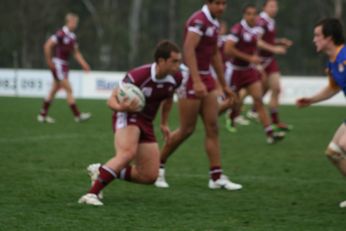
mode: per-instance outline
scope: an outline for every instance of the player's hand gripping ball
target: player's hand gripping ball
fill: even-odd
[[[136,85],[129,83],[121,83],[119,86],[119,91],[117,97],[118,101],[121,103],[125,101],[126,99],[130,101],[136,99],[138,103],[138,110],[135,111],[140,111],[144,108],[145,104],[145,97],[143,93]]]

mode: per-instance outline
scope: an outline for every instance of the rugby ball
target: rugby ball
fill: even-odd
[[[145,98],[143,93],[136,85],[129,83],[123,83],[119,84],[119,91],[117,97],[118,101],[121,103],[126,99],[130,100],[131,101],[135,99],[137,99],[139,106],[137,111],[141,111],[144,108],[145,104]]]

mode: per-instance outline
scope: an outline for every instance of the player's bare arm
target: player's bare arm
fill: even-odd
[[[293,45],[293,41],[286,38],[279,38],[275,40],[276,44],[285,46],[287,48],[292,46]]]
[[[54,69],[55,67],[52,61],[52,52],[55,45],[56,45],[54,41],[51,38],[47,40],[44,45],[44,53],[46,61],[47,64],[50,69]]]
[[[185,62],[189,69],[191,77],[192,77],[195,93],[197,97],[204,97],[207,93],[206,87],[205,86],[202,82],[199,75],[197,65],[196,54],[195,50],[198,45],[200,41],[201,37],[199,34],[192,32],[188,32],[184,43],[184,56]]]
[[[272,45],[268,43],[261,39],[258,39],[257,45],[260,49],[268,51],[275,54],[282,54],[282,55],[287,53],[287,51],[286,46],[282,44],[283,45]]]
[[[84,71],[88,72],[90,71],[90,67],[88,63],[86,61],[81,53],[78,48],[75,48],[74,53],[74,57],[79,64],[80,64]]]
[[[120,103],[117,97],[117,96],[119,92],[119,88],[118,87],[113,90],[113,91],[107,102],[108,107],[112,110],[118,112],[136,112],[138,108],[139,104],[139,103],[136,99],[129,101],[131,100],[125,100],[124,102]]]
[[[261,64],[261,58],[257,55],[250,55],[245,53],[241,51],[235,47],[235,42],[228,40],[225,44],[224,52],[228,57],[232,57],[232,56],[257,65],[257,64]]]
[[[212,57],[211,61],[215,71],[217,75],[218,83],[223,92],[226,96],[228,98],[232,101],[230,102],[234,101],[236,96],[235,95],[231,89],[228,86],[225,81],[224,76],[224,66],[222,59],[221,54],[218,48],[216,47],[215,46],[215,51],[213,56]]]
[[[172,97],[165,100],[161,103],[161,115],[160,128],[162,133],[164,137],[165,142],[168,142],[170,137],[170,133],[169,122],[169,114],[171,110],[173,103],[173,97]]]
[[[341,89],[333,87],[330,85],[326,86],[326,87],[316,94],[310,97],[304,97],[297,100],[296,103],[297,107],[301,108],[304,107],[310,106],[312,104],[320,102],[328,99],[332,97],[337,94],[340,90]]]

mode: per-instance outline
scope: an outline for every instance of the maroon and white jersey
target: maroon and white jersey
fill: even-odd
[[[275,45],[276,33],[276,29],[275,20],[268,15],[267,13],[263,12],[261,12],[259,16],[257,21],[257,25],[261,27],[263,30],[262,40],[269,44],[274,45]],[[262,50],[260,50],[260,53],[259,53],[261,57],[270,57],[274,56],[274,54],[268,51]]]
[[[229,36],[228,35],[228,39],[235,43],[235,48],[236,48],[242,52],[243,52],[250,55],[254,55],[257,51],[257,44],[258,38],[263,32],[261,28],[256,26],[257,27],[250,27],[245,20],[240,21],[242,22],[236,24],[231,28],[231,32]],[[249,67],[250,63],[241,59],[235,57],[231,59],[232,64],[236,67]]]
[[[226,41],[227,41],[228,37],[228,35],[221,35],[220,37],[219,35],[218,42],[218,48],[220,52],[223,62],[223,63],[227,63],[225,62],[229,61],[229,57],[225,54],[224,50]]]
[[[198,69],[200,72],[200,74],[209,74],[209,69],[211,62],[211,58],[217,48],[219,29],[220,26],[218,21],[212,17],[207,5],[204,5],[202,9],[194,13],[187,21],[185,25],[185,31],[184,40],[188,32],[193,32],[199,34],[201,38],[199,43],[195,50],[196,54],[197,64]]]
[[[78,46],[76,39],[76,35],[73,32],[69,31],[68,27],[64,26],[62,29],[58,30],[55,34],[51,36],[51,38],[54,42],[56,45],[54,50],[53,59],[53,60],[58,61],[65,63],[68,63],[68,60],[70,55]]]
[[[156,63],[148,64],[134,69],[128,72],[122,82],[130,83],[134,84],[140,88],[144,95],[146,100],[146,104],[142,111],[137,114],[144,117],[150,120],[154,120],[154,119],[162,101],[173,96],[175,89],[179,87],[183,79],[182,75],[179,71],[174,75],[168,75],[162,79],[158,79],[156,76]],[[131,112],[127,114],[132,114]]]

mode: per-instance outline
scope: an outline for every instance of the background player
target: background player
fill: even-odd
[[[281,89],[280,82],[280,72],[278,64],[274,56],[276,54],[286,54],[286,49],[293,45],[292,41],[285,38],[276,38],[276,24],[274,19],[277,14],[278,10],[278,2],[275,0],[265,0],[263,7],[263,11],[260,13],[257,24],[263,28],[263,34],[259,41],[259,48],[261,48],[259,54],[262,60],[262,63],[264,75],[263,84],[264,82],[264,95],[268,89],[271,93],[269,104],[269,108],[272,121],[277,127],[285,131],[290,130],[293,126],[289,126],[284,123],[280,121],[278,108],[279,106],[279,98]],[[266,44],[261,43],[263,40]],[[251,111],[249,115],[251,118]]]
[[[312,104],[326,100],[337,94],[341,89],[346,97],[346,47],[344,46],[345,40],[342,26],[339,20],[332,18],[328,18],[319,22],[314,29],[314,36],[313,41],[316,47],[317,52],[322,52],[326,54],[329,60],[327,70],[329,77],[329,84],[318,93],[310,97],[299,98],[296,103],[298,107],[306,107]],[[346,119],[340,126],[336,132],[326,151],[326,154],[330,161],[339,169],[343,176],[346,176]],[[346,201],[340,202],[340,207],[346,208]]]
[[[188,20],[185,25],[184,44],[184,61],[189,70],[189,75],[179,93],[179,101],[180,127],[173,132],[170,138],[165,144],[161,152],[161,165],[158,179],[155,184],[158,187],[169,187],[164,176],[164,169],[166,161],[179,145],[193,133],[199,114],[201,116],[205,130],[205,148],[209,159],[210,169],[210,178],[208,186],[212,189],[224,188],[228,190],[239,190],[242,186],[229,181],[227,177],[222,174],[220,149],[218,133],[218,110],[217,93],[215,81],[210,71],[210,66],[212,65],[217,75],[220,84],[226,96],[229,97],[233,94],[224,82],[224,70],[221,56],[217,46],[219,30],[219,23],[217,19],[222,15],[226,7],[226,0],[208,0],[201,10],[194,13]]]
[[[178,71],[181,60],[181,55],[178,47],[174,44],[168,41],[164,41],[158,44],[155,53],[155,63],[139,67],[128,72],[123,82],[128,82],[136,85],[141,89],[146,99],[146,104],[141,112],[134,112],[138,106],[138,102],[134,101],[122,103],[119,103],[116,98],[118,92],[118,88],[115,89],[108,101],[109,107],[114,111],[113,120],[113,127],[115,134],[114,146],[115,144],[116,155],[105,164],[99,167],[98,171],[94,172],[92,177],[95,181],[88,193],[80,198],[79,203],[89,204],[98,206],[103,204],[98,196],[102,189],[114,179],[119,178],[138,183],[147,184],[152,184],[156,179],[158,174],[160,162],[160,154],[153,127],[153,121],[162,102],[161,128],[166,140],[170,140],[170,134],[168,126],[168,116],[172,103],[173,94],[176,88],[181,84],[182,76]],[[131,161],[135,162],[133,166],[129,165]]]
[[[65,90],[67,97],[67,101],[73,113],[76,122],[87,120],[91,117],[91,113],[81,113],[76,104],[72,92],[72,88],[68,80],[69,64],[68,60],[71,54],[73,54],[75,58],[85,71],[90,72],[90,67],[83,57],[79,50],[75,34],[73,32],[77,29],[79,17],[76,14],[68,13],[65,18],[66,25],[49,38],[44,45],[44,52],[46,61],[52,73],[54,80],[52,84],[52,87],[48,95],[44,101],[42,107],[40,114],[36,117],[39,122],[55,123],[54,119],[48,116],[48,110],[57,92],[61,89]]]
[[[259,115],[260,120],[265,130],[267,137],[267,142],[270,144],[274,143],[277,139],[283,138],[283,134],[274,131],[262,100],[263,93],[260,74],[255,66],[261,64],[261,58],[256,54],[257,48],[258,37],[261,32],[261,28],[256,26],[257,10],[255,5],[249,4],[243,9],[243,18],[240,23],[235,24],[231,29],[231,33],[225,45],[225,53],[233,59],[231,59],[233,70],[231,81],[231,87],[238,93],[242,88],[246,88],[246,90],[253,100],[255,108]],[[239,114],[240,107],[233,107],[231,115],[232,122]]]

